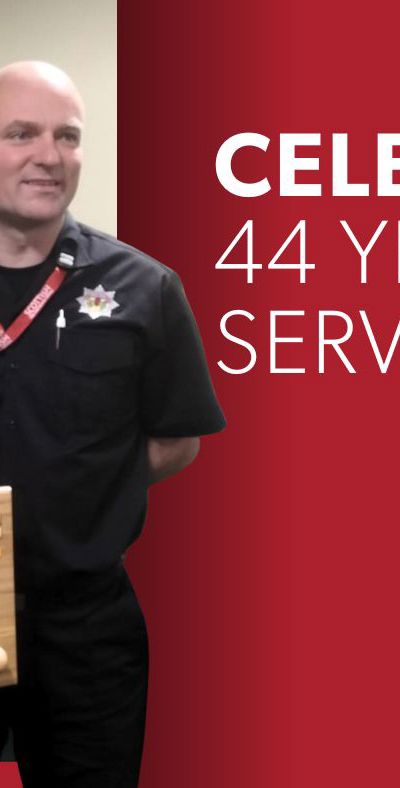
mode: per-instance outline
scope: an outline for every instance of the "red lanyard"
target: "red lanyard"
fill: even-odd
[[[53,295],[60,287],[63,282],[67,272],[56,266],[40,290],[31,301],[15,319],[6,330],[0,323],[0,351],[3,351],[19,338],[31,324],[38,314]]]

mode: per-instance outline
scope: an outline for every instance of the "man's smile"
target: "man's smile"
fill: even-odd
[[[41,179],[35,178],[37,179],[26,179],[21,182],[25,185],[38,187],[51,188],[61,186],[61,181],[54,179]]]

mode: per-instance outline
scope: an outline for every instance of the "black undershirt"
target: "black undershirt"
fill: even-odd
[[[12,322],[25,308],[41,289],[54,265],[54,255],[50,254],[43,262],[30,266],[25,266],[21,268],[7,267],[0,264],[0,323],[4,328],[8,328]]]
[[[31,285],[35,278],[44,267],[47,261],[46,260],[41,263],[20,268],[8,267],[0,265],[0,290],[7,289],[12,300],[11,309],[16,304],[23,299],[23,294],[29,290]]]

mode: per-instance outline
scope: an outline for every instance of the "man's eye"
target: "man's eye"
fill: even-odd
[[[33,135],[28,130],[22,129],[15,129],[17,130],[10,131],[8,135],[9,138],[19,140],[23,140],[28,139]]]
[[[80,140],[79,141],[79,136],[74,132],[68,131],[64,131],[61,136],[64,139],[68,142],[75,145],[78,145]]]

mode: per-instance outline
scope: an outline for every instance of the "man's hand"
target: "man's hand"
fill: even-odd
[[[200,441],[199,437],[184,437],[180,438],[148,438],[148,454],[150,473],[149,485],[157,482],[180,471],[194,460],[200,448]]]

